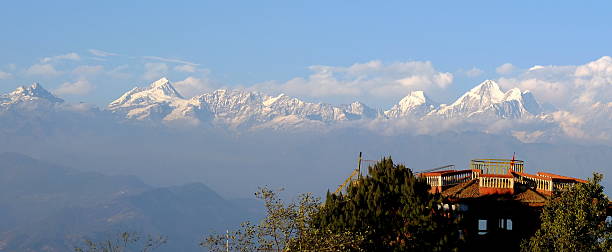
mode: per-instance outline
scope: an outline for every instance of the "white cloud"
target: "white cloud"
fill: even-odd
[[[100,57],[117,56],[119,56],[119,54],[115,53],[108,52],[100,50],[94,49],[90,49],[89,52],[94,55]]]
[[[191,65],[185,64],[183,65],[179,65],[174,67],[174,70],[180,72],[190,73],[194,73],[198,71],[198,69],[195,65]]]
[[[114,78],[121,79],[127,79],[131,77],[132,75],[129,73],[123,71],[129,69],[129,66],[127,65],[120,65],[107,72],[108,75]]]
[[[545,69],[545,67],[540,65],[534,65],[534,66],[528,69],[528,71],[534,71],[542,69]]]
[[[516,67],[510,63],[506,63],[496,68],[496,72],[499,74],[505,75],[510,74],[516,70]]]
[[[6,72],[0,71],[0,79],[7,79],[11,77],[13,75],[11,74]]]
[[[163,63],[145,63],[145,73],[143,74],[143,78],[147,80],[155,80],[160,78],[166,76],[168,72],[168,68],[167,64]]]
[[[606,56],[594,61],[577,67],[575,71],[575,84],[576,88],[583,91],[577,98],[576,102],[583,104],[592,104],[598,102],[602,102],[607,103],[612,101],[612,57]]]
[[[579,107],[589,107],[596,103],[607,103],[612,102],[612,57],[604,56],[594,61],[578,66],[535,66],[513,78],[500,78],[499,82],[501,86],[507,89],[517,87],[524,89],[531,90],[538,99],[545,102],[549,102],[558,107],[565,109],[573,110]]]
[[[185,97],[192,97],[207,92],[214,90],[213,85],[208,79],[199,78],[190,76],[183,80],[173,83],[174,87]]]
[[[581,65],[548,66],[536,65],[512,78],[500,78],[499,82],[501,86],[507,89],[515,87],[531,90],[539,101],[552,104],[559,109],[549,115],[551,120],[559,125],[560,132],[571,139],[590,140],[608,143],[612,138],[612,129],[610,125],[612,118],[612,57],[606,56]]]
[[[26,69],[25,73],[29,75],[48,76],[46,77],[56,76],[60,74],[61,74],[61,72],[57,70],[56,70],[54,66],[50,64],[35,64]]]
[[[569,137],[582,139],[587,138],[587,133],[584,132],[581,127],[584,123],[584,119],[582,117],[567,111],[556,111],[551,114],[554,120],[558,122],[563,132]]]
[[[74,60],[72,61],[80,60],[80,56],[76,53],[72,52],[73,53],[68,53],[66,54],[49,57],[44,57],[46,58],[41,59],[41,63],[48,63],[56,61],[65,60]]]
[[[54,93],[58,95],[66,95],[64,94],[73,95],[82,95],[86,94],[90,92],[94,89],[94,86],[86,80],[79,80],[75,82],[66,82],[61,85],[61,86],[54,90]]]
[[[74,74],[80,76],[91,76],[99,74],[103,72],[104,71],[104,67],[100,65],[91,66],[87,65],[82,65],[84,66],[79,66],[75,68],[72,72]]]
[[[546,132],[539,130],[537,130],[532,132],[524,131],[512,131],[511,134],[520,141],[524,143],[531,143],[538,142],[540,139],[545,133]]]
[[[477,77],[485,73],[484,72],[484,71],[478,68],[474,67],[472,69],[465,71],[466,76],[471,77]]]
[[[570,87],[566,83],[553,80],[548,80],[537,78],[500,78],[498,82],[500,86],[507,90],[518,86],[522,90],[528,90],[533,92],[538,101],[550,103],[562,107],[568,101],[568,97],[571,93]]]
[[[453,82],[453,77],[451,73],[437,71],[429,61],[413,61],[385,64],[380,61],[371,61],[364,63],[357,63],[347,67],[327,66],[312,66],[308,68],[314,72],[306,78],[298,77],[283,83],[269,82],[257,84],[252,88],[268,92],[280,92],[302,97],[323,98],[323,97],[357,99],[362,100],[382,99],[389,100],[388,98],[399,99],[411,91],[416,90],[423,90],[427,91],[444,89]]]
[[[210,72],[210,70],[203,68],[198,68],[197,65],[190,65],[184,64],[186,65],[179,65],[174,67],[174,71],[186,73],[198,73],[209,74]]]
[[[175,63],[189,65],[193,65],[195,66],[199,65],[199,64],[183,60],[179,59],[172,58],[168,58],[155,56],[145,56],[142,58],[150,60],[154,60],[171,63]]]

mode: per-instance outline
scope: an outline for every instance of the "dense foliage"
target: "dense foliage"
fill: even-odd
[[[603,187],[599,184],[603,175],[595,174],[589,183],[579,184],[571,187],[552,197],[546,204],[540,216],[541,222],[541,226],[533,236],[528,241],[524,241],[521,246],[523,251],[612,251],[612,225],[606,221],[606,212],[609,202],[608,198],[603,194]]]
[[[400,164],[394,164],[391,158],[385,158],[368,168],[369,175],[358,179],[348,186],[346,194],[335,195],[328,193],[325,205],[313,221],[314,225],[324,230],[358,232],[366,234],[366,240],[362,247],[368,251],[451,251],[457,249],[459,239],[455,230],[455,220],[441,210],[439,196],[428,193],[429,186],[415,177],[411,170]]]

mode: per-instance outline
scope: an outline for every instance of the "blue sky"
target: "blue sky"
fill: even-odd
[[[439,101],[446,102],[483,80],[523,75],[525,70],[537,65],[550,66],[579,66],[612,54],[612,22],[609,15],[612,5],[610,1],[507,1],[430,1],[426,2],[380,1],[109,1],[95,3],[80,1],[20,1],[11,3],[4,3],[0,17],[0,92],[5,93],[19,86],[36,81],[70,101],[86,101],[101,105],[106,104],[134,86],[142,86],[161,73],[175,82],[185,81],[182,87],[192,93],[220,87],[250,87],[270,92],[286,92],[306,99],[337,103],[358,99],[375,106],[389,106],[411,89],[424,89]],[[330,72],[335,80],[353,83],[364,76],[377,80],[359,88],[335,90],[333,81],[315,91],[300,87],[321,80],[314,75]],[[406,80],[409,76],[418,76],[409,83],[423,82],[404,89],[392,88],[368,92],[384,81]],[[355,77],[352,67],[368,63],[379,70]],[[43,65],[51,65],[56,72],[45,72]],[[418,66],[401,64],[410,62],[424,63]],[[83,90],[75,92],[72,88],[84,86]],[[282,85],[297,78],[291,85]]]

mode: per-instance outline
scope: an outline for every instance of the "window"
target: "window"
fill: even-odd
[[[502,230],[512,230],[512,219],[508,219],[502,218],[503,219],[499,219],[498,226],[499,229]]]
[[[483,235],[487,234],[487,220],[485,219],[479,219],[478,222],[478,233],[479,235]]]

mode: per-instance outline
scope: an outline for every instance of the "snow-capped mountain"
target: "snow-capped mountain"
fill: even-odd
[[[174,88],[166,78],[163,78],[152,83],[149,87],[143,88],[136,87],[122,95],[122,96],[109,104],[108,109],[114,113],[124,116],[126,119],[147,120],[162,120],[176,109],[179,107],[183,106],[186,101]]]
[[[394,105],[391,109],[384,112],[384,113],[388,118],[411,117],[415,117],[419,118],[426,115],[437,108],[438,104],[434,102],[422,91],[413,91],[408,95],[401,100],[398,104]]]
[[[363,103],[361,102],[353,102],[353,103],[346,105],[339,106],[347,112],[348,119],[352,120],[353,119],[363,119],[374,118],[378,117],[381,113],[374,109],[369,107]]]
[[[437,109],[429,113],[428,116],[440,116],[444,118],[479,118],[483,117],[490,118],[511,118],[515,119],[520,118],[528,118],[541,113],[541,106],[529,91],[522,92],[519,88],[515,88],[503,93],[497,83],[491,80],[486,80],[467,92],[450,105],[442,105]]]
[[[190,99],[186,99],[181,96],[167,79],[163,78],[144,88],[135,88],[129,91],[107,106],[110,111],[127,119],[169,122],[184,120],[199,123],[208,123],[235,128],[250,128],[263,125],[269,125],[275,129],[274,123],[294,125],[303,125],[302,121],[316,121],[326,123],[377,117],[376,111],[359,102],[341,106],[333,106],[329,104],[307,102],[281,94],[277,96],[270,96],[257,92],[242,90],[228,90],[222,89],[196,96]]]
[[[19,87],[14,91],[6,95],[4,95],[1,97],[10,99],[14,101],[24,101],[41,100],[45,100],[58,103],[65,101],[57,97],[52,94],[45,89],[38,83],[33,83],[30,87],[24,86]]]
[[[54,104],[63,103],[63,100],[55,96],[42,87],[39,83],[34,83],[30,86],[21,86],[11,93],[0,95],[0,111],[5,111],[18,108],[27,109],[35,109],[53,106]]]
[[[30,86],[21,86],[12,92],[0,95],[0,121],[5,129],[9,131],[14,130],[20,130],[29,128],[33,125],[39,128],[43,127],[39,122],[44,118],[54,117],[58,111],[62,112],[71,106],[66,104],[63,100],[55,96],[44,88],[39,83],[35,83]]]
[[[57,97],[37,83],[28,86],[21,86],[12,92],[0,95],[0,134],[5,134],[45,135],[53,134],[59,131],[69,132],[74,129],[81,130],[87,128],[91,125],[109,125],[113,121],[95,106],[84,103],[67,103],[62,99]]]

